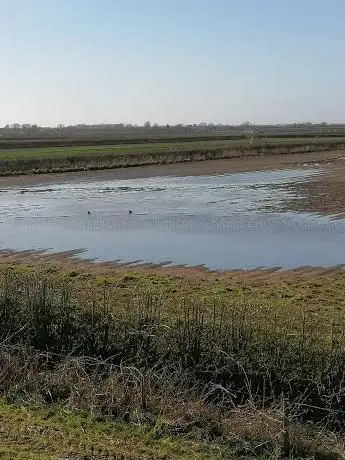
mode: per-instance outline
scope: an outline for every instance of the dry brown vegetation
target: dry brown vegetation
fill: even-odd
[[[0,389],[5,404],[20,405],[54,411],[68,411],[71,417],[85,415],[96,423],[119,423],[131,427],[140,426],[148,430],[154,439],[178,438],[196,443],[207,442],[218,449],[219,458],[278,458],[283,457],[343,458],[345,349],[343,292],[345,277],[341,270],[315,277],[281,274],[272,285],[268,274],[265,280],[231,278],[231,274],[200,273],[187,276],[158,274],[147,269],[140,272],[106,266],[87,269],[87,265],[44,262],[27,257],[27,264],[12,265],[2,259],[0,282],[0,360],[1,364]],[[215,451],[200,452],[198,458],[217,458]],[[166,458],[175,458],[169,451]]]

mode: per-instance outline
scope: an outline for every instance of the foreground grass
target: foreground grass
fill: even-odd
[[[283,457],[344,458],[345,392],[342,383],[345,379],[344,274],[304,279],[289,277],[266,280],[233,280],[227,275],[210,274],[198,277],[164,276],[156,273],[114,270],[106,272],[45,264],[15,266],[4,263],[0,266],[0,395],[3,399],[0,408],[0,445],[11,458],[53,458],[66,452],[67,446],[85,456],[88,449],[105,447],[114,455],[119,451],[134,458],[277,458]],[[44,457],[43,447],[49,445],[49,457]]]
[[[122,423],[98,422],[92,419],[87,415],[78,415],[56,408],[44,409],[25,406],[16,406],[4,403],[0,405],[0,457],[11,459],[38,459],[43,460],[69,458],[96,458],[107,459],[120,458],[124,460],[128,459],[204,459],[233,458],[230,447],[214,445],[169,437],[158,437],[154,427],[136,427]]]

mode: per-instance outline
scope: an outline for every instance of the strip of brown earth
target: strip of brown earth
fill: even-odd
[[[25,187],[49,182],[60,183],[116,179],[120,180],[127,179],[142,178],[164,176],[190,176],[220,174],[261,170],[270,170],[286,168],[296,168],[312,166],[316,164],[321,165],[341,165],[344,163],[345,153],[342,149],[341,150],[327,151],[300,153],[281,154],[262,156],[244,156],[236,158],[213,160],[208,160],[188,163],[153,165],[103,170],[83,171],[67,172],[65,173],[22,175],[9,176],[0,178],[0,186],[4,187],[17,186]]]
[[[124,264],[118,261],[113,261],[99,263],[86,259],[76,258],[82,252],[78,250],[74,250],[52,253],[47,253],[41,250],[13,251],[15,250],[0,250],[0,266],[7,265],[36,266],[48,265],[64,270],[83,270],[96,275],[105,276],[119,275],[121,273],[142,273],[196,280],[219,281],[230,281],[277,282],[286,281],[291,279],[295,280],[322,276],[322,277],[345,273],[341,265],[329,268],[321,267],[303,267],[296,269],[286,270],[282,270],[278,267],[264,269],[242,270],[228,270],[224,271],[210,270],[202,266],[191,267],[189,266],[167,266],[164,262],[161,264],[134,264],[132,265]]]

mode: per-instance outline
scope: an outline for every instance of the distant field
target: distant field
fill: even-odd
[[[216,149],[244,146],[288,145],[297,144],[302,145],[315,143],[320,144],[340,143],[345,142],[345,137],[327,137],[316,139],[312,137],[290,138],[278,138],[260,139],[256,139],[251,145],[249,139],[225,140],[193,141],[162,143],[157,143],[117,145],[112,145],[60,147],[44,147],[4,149],[0,149],[0,160],[13,160],[28,159],[51,158],[62,158],[100,154],[105,155],[122,154],[130,154],[181,151]]]
[[[250,156],[255,157],[261,156],[303,153],[308,153],[312,154],[316,152],[345,149],[345,137],[302,137],[298,138],[270,137],[271,138],[242,139],[194,140],[177,142],[170,139],[169,142],[154,142],[136,143],[135,139],[129,144],[97,145],[58,146],[9,148],[0,148],[0,176],[56,173],[79,171],[85,171],[143,166],[193,162],[244,157]]]

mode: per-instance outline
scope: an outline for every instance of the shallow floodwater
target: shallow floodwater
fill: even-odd
[[[0,244],[3,249],[49,249],[56,251],[75,249],[86,249],[81,257],[93,258],[103,261],[120,260],[124,262],[142,261],[156,263],[169,261],[174,264],[198,265],[203,264],[212,269],[272,267],[290,268],[309,265],[314,266],[327,266],[345,263],[345,222],[341,220],[333,221],[329,218],[307,214],[279,212],[284,201],[292,197],[286,184],[305,180],[323,171],[316,169],[290,170],[285,170],[188,177],[159,177],[124,180],[89,180],[84,182],[57,184],[43,184],[25,189],[14,187],[0,190]]]

